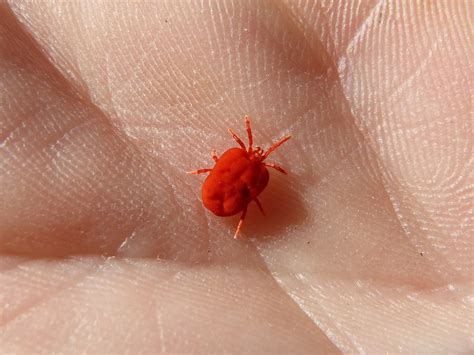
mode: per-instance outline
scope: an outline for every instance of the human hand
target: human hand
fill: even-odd
[[[11,1],[0,4],[0,120],[1,124],[0,237],[0,352],[295,352],[465,352],[472,348],[472,168],[472,64],[472,11],[468,1],[412,2],[333,1],[309,2],[208,2],[160,1],[155,3]],[[264,147],[287,132],[294,137],[272,157],[289,171],[287,177],[274,173],[261,197],[266,217],[251,205],[240,241],[231,239],[238,217],[223,220],[208,213],[199,201],[202,178],[185,175],[184,171],[211,164],[210,148],[223,152],[234,143],[225,131],[229,127],[243,133],[242,116],[251,115],[256,142]]]

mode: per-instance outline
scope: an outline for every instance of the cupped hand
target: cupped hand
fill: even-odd
[[[131,352],[285,353],[294,352],[466,352],[473,349],[472,128],[472,7],[469,1],[410,2],[406,1],[307,1],[191,1],[123,2],[101,1],[14,1],[0,3],[0,352]],[[199,198],[203,176],[188,176],[185,171],[212,166],[211,148],[221,153],[235,144],[226,131],[229,126],[244,136],[243,116],[251,115],[256,144],[264,147],[289,132],[294,137],[271,157],[290,172],[287,176],[272,172],[270,183],[261,196],[265,217],[251,204],[240,241],[231,239],[239,216],[222,220],[205,210]]]

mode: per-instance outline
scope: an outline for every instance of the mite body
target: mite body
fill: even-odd
[[[202,191],[202,199],[205,207],[218,216],[232,216],[242,211],[242,215],[233,238],[237,238],[246,215],[248,204],[254,200],[263,214],[263,209],[261,204],[258,199],[259,194],[264,190],[269,181],[269,173],[267,167],[273,168],[286,175],[285,169],[275,164],[266,162],[266,158],[276,149],[291,138],[287,135],[275,143],[266,151],[259,147],[253,147],[253,138],[250,123],[250,119],[246,116],[245,121],[249,144],[247,148],[241,139],[230,128],[229,131],[235,141],[239,144],[240,148],[231,148],[219,157],[213,150],[211,154],[215,164],[212,169],[199,169],[188,173],[193,174],[210,173],[203,184]]]
[[[231,216],[241,211],[261,193],[267,185],[269,180],[269,173],[266,167],[260,162],[251,158],[247,152],[239,148],[231,148],[224,153],[219,159],[204,182],[202,189],[202,198],[204,206],[218,216]]]

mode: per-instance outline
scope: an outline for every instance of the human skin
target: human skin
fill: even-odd
[[[14,1],[0,4],[0,353],[78,352],[233,352],[237,353],[306,352],[456,352],[473,351],[472,82],[472,8],[467,1],[241,1],[161,1],[142,3],[102,1]],[[266,217],[252,203],[239,240],[231,239],[239,216],[218,219],[201,205],[200,189],[204,176],[186,176],[185,171],[214,165],[209,152],[214,147],[219,154],[236,145],[226,130],[229,126],[245,137],[243,115],[251,116],[255,144],[264,147],[289,132],[293,138],[271,156],[290,173],[286,177],[272,170],[269,185],[260,197]]]

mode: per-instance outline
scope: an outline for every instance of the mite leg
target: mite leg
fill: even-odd
[[[238,239],[238,236],[243,224],[243,222],[245,218],[247,211],[247,206],[245,206],[245,207],[242,214],[237,227],[236,231],[234,235],[234,239]]]
[[[282,173],[285,174],[287,174],[287,172],[280,166],[276,164],[272,163],[268,163],[264,162],[264,164],[266,167],[270,167],[277,170]]]
[[[191,171],[185,172],[188,174],[200,174],[209,172],[213,169],[205,168],[203,169],[199,169]]]
[[[253,146],[253,139],[252,132],[250,124],[250,118],[247,116],[245,116],[245,121],[248,138],[249,145],[248,147],[248,151],[249,153],[252,152]]]
[[[262,214],[265,215],[265,213],[261,203],[258,199],[259,198],[255,198],[254,200]]]
[[[241,146],[243,150],[246,150],[245,144],[243,142],[235,132],[234,132],[229,128],[228,130],[229,132],[232,136],[235,141]]]
[[[265,153],[262,160],[266,159],[268,156],[280,146],[291,138],[291,136],[285,136],[271,146]]]
[[[218,157],[215,149],[214,148],[211,152],[211,156],[214,161],[217,162],[218,162]]]

